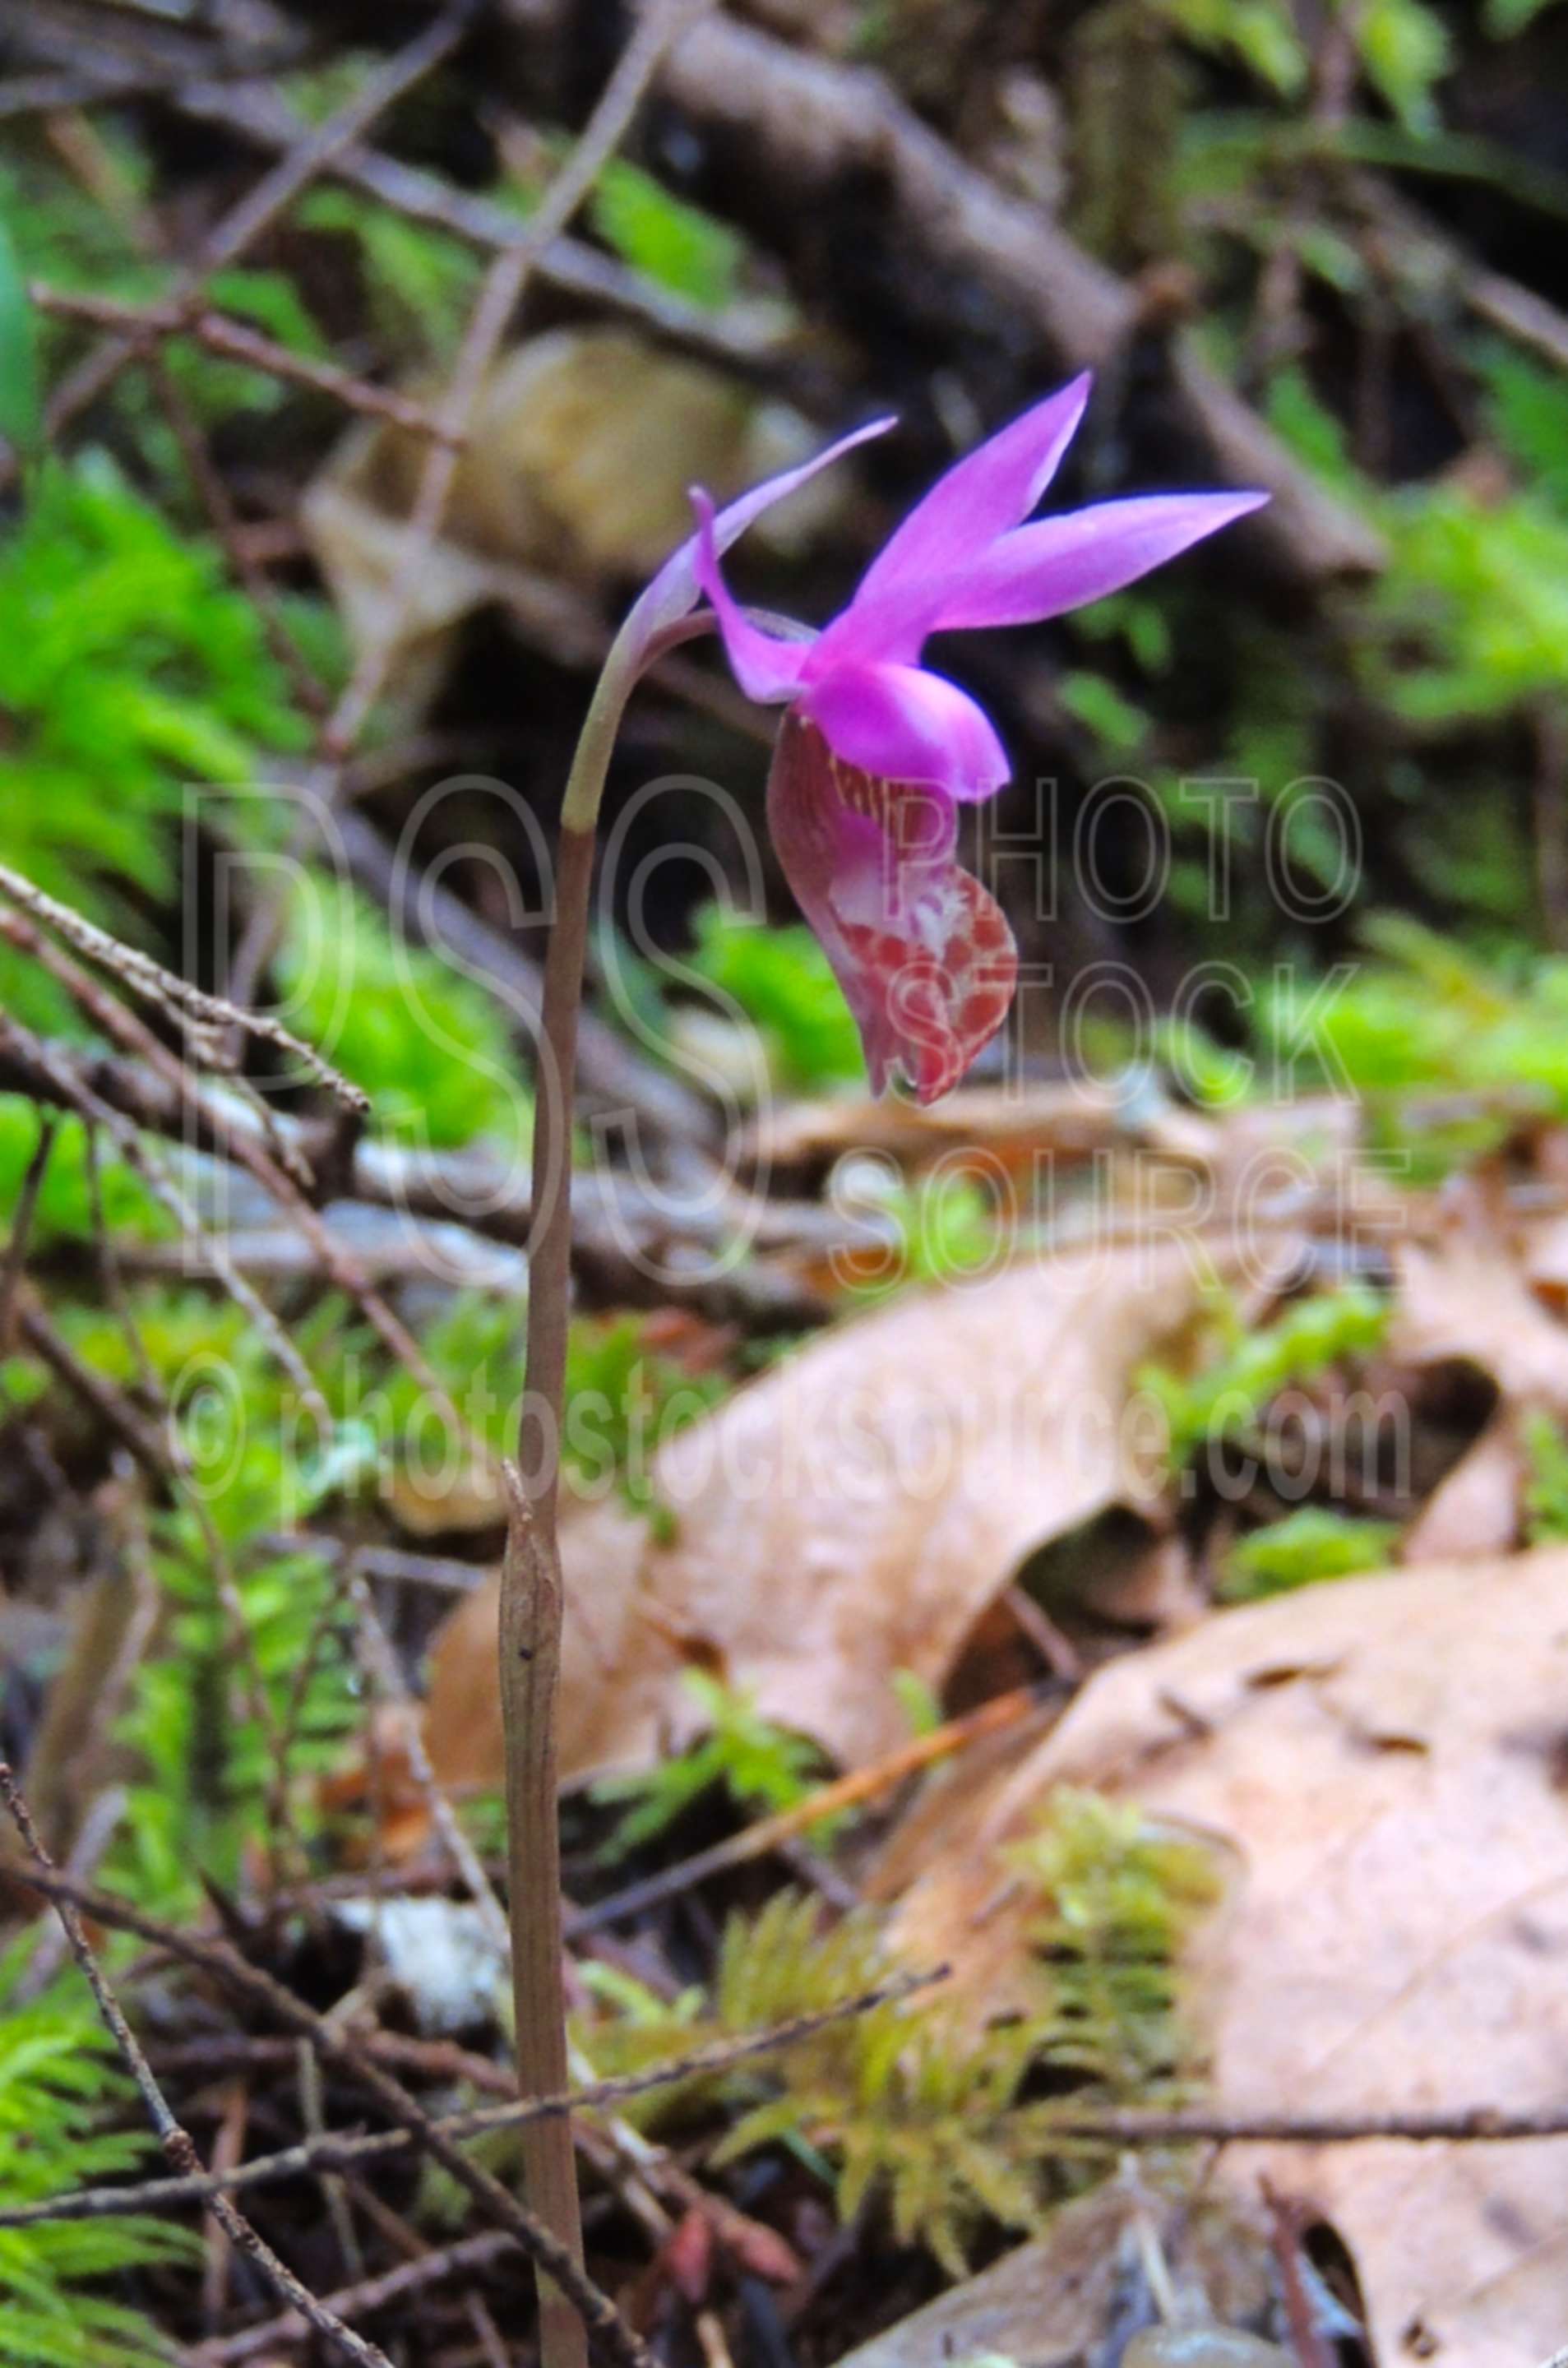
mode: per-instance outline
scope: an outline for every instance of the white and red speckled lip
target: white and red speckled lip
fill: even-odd
[[[1007,920],[987,889],[955,860],[952,803],[926,785],[897,782],[866,773],[835,754],[818,726],[793,709],[783,721],[767,791],[770,826],[786,878],[824,950],[859,1029],[872,1087],[881,1092],[895,1070],[903,1072],[921,1104],[950,1091],[1005,1019],[1015,992],[1018,958]]]

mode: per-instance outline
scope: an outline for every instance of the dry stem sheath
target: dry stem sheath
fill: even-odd
[[[562,1947],[555,1711],[562,1629],[562,1576],[557,1532],[560,1428],[566,1360],[569,1298],[571,1144],[576,1045],[594,850],[593,831],[562,827],[554,919],[545,972],[533,1170],[534,1237],[530,1256],[526,1390],[519,1442],[520,1470],[507,1474],[512,1500],[501,1588],[499,1647],[506,1762],[517,2062],[521,2094],[548,2094],[569,2085],[562,1977]],[[530,2206],[581,2262],[581,2223],[572,2130],[565,2120],[533,2124],[523,2137],[525,2179]],[[541,2356],[546,2368],[585,2368],[585,2335],[578,2315],[552,2282],[540,2275]]]

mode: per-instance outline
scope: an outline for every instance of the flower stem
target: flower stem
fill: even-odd
[[[560,1447],[569,1319],[573,1102],[597,811],[619,718],[638,669],[617,647],[610,655],[585,722],[562,807],[551,931],[545,970],[536,1099],[525,1394],[501,1587],[499,1647],[509,1850],[509,1903],[518,2089],[523,2097],[556,2093],[569,2086],[560,1871],[556,1720],[563,1603],[558,1527]],[[563,2118],[533,2123],[522,2136],[525,2201],[581,2264],[584,2248],[571,2122]],[[540,2368],[586,2368],[586,2332],[575,2310],[551,2279],[539,2276]]]

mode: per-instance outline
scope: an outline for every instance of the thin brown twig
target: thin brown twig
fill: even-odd
[[[39,1137],[24,1175],[0,1272],[0,1358],[11,1352],[15,1300],[45,1175],[58,1133],[59,1121],[48,1112],[40,1114]]]
[[[134,345],[136,356],[148,360],[167,339],[187,337],[216,355],[330,399],[353,412],[386,420],[413,436],[437,441],[449,441],[452,432],[427,407],[399,391],[368,380],[330,362],[294,351],[240,320],[211,307],[197,312],[167,302],[139,304],[94,293],[65,290],[38,279],[29,282],[29,300],[41,313],[113,329]]]
[[[154,1484],[177,1486],[178,1473],[163,1428],[147,1418],[114,1383],[79,1359],[25,1287],[17,1292],[14,1321],[19,1337],[62,1385],[83,1403]]]
[[[482,290],[438,416],[451,437],[460,437],[467,427],[484,375],[538,261],[567,226],[622,142],[669,48],[714,0],[667,0],[646,13],[566,161],[551,179],[518,240],[497,257]],[[324,750],[339,762],[355,747],[382,688],[406,615],[449,502],[458,455],[450,443],[435,448],[427,457],[410,518],[406,545],[385,606],[382,629],[364,651],[327,729]]]
[[[179,2176],[201,2176],[195,2143],[173,2113],[99,1964],[74,1905],[62,1896],[54,1900],[73,1956],[89,1986],[101,2016],[140,2094],[163,2151]],[[392,2368],[384,2352],[349,2328],[327,2306],[314,2297],[220,2189],[210,2198],[210,2210],[231,2241],[243,2250],[280,2296],[300,2314],[306,2326],[330,2342],[358,2368]],[[11,1768],[0,1761],[0,1795],[40,1877],[53,1873]]]
[[[1050,2126],[1065,2140],[1094,2142],[1116,2147],[1140,2148],[1194,2144],[1284,2144],[1312,2146],[1384,2141],[1416,2143],[1514,2143],[1568,2134],[1568,2104],[1514,2110],[1483,2105],[1444,2111],[1402,2111],[1331,2113],[1219,2112],[1202,2108],[1165,2112],[1135,2108],[1085,2111],[1067,2105],[1050,2111]]]
[[[383,111],[440,63],[464,36],[475,14],[475,0],[455,0],[411,42],[375,69],[357,91],[321,125],[309,129],[213,227],[203,240],[196,261],[177,277],[172,301],[192,312],[199,310],[206,281],[213,273],[235,263],[256,242],[340,151],[354,144]],[[140,338],[118,333],[109,335],[57,388],[48,408],[47,429],[56,440],[80,414],[103,396],[122,370],[142,349]]]
[[[866,1767],[823,1785],[794,1805],[752,1823],[726,1839],[590,1904],[572,1909],[565,1918],[565,1936],[570,1941],[629,1918],[718,1874],[767,1855],[825,1819],[874,1800],[926,1768],[1023,1721],[1051,1700],[1051,1689],[1042,1686],[1018,1689],[994,1698]]]
[[[32,114],[44,114],[166,90],[176,78],[166,72],[151,66],[127,65],[120,74],[99,71],[76,74],[62,70],[0,80],[0,123]]]
[[[1336,2368],[1343,2356],[1338,2345],[1322,2327],[1322,2315],[1308,2294],[1302,2272],[1304,2239],[1318,2213],[1299,2201],[1279,2194],[1266,2175],[1260,2185],[1270,2225],[1270,2245],[1275,2260],[1291,2346],[1299,2368]]]
[[[301,1402],[325,1430],[331,1428],[331,1413],[312,1373],[274,1314],[235,1268],[216,1235],[203,1225],[193,1205],[134,1128],[77,1076],[58,1065],[51,1046],[5,1012],[0,1010],[0,1051],[35,1070],[66,1103],[85,1120],[105,1129],[123,1159],[173,1218],[183,1235],[199,1243],[218,1281],[267,1340],[270,1352],[299,1392]],[[0,907],[0,936],[10,937],[9,917]]]
[[[705,1191],[684,1208],[608,1168],[579,1175],[574,1183],[573,1255],[593,1290],[619,1305],[682,1304],[696,1306],[718,1320],[753,1322],[761,1329],[821,1322],[825,1303],[812,1288],[773,1262],[713,1272],[714,1261],[697,1272],[673,1250],[689,1242],[709,1252],[751,1230],[760,1250],[807,1252],[817,1261],[835,1248],[886,1247],[885,1226],[807,1201],[767,1201],[734,1192]],[[422,1240],[419,1220],[462,1228],[480,1241],[522,1246],[531,1224],[531,1194],[514,1188],[504,1157],[481,1146],[442,1154],[368,1139],[355,1145],[342,1196],[395,1212],[407,1221],[407,1249],[397,1269],[404,1274]],[[124,1057],[50,1040],[56,1069],[85,1082],[135,1127],[239,1163],[238,1142],[256,1137],[259,1115],[224,1099],[219,1106],[175,1084],[132,1052]],[[264,1113],[273,1158],[316,1194],[334,1144],[327,1122],[301,1121],[269,1109]],[[47,1078],[0,1053],[0,1087],[59,1107]],[[159,1264],[159,1253],[144,1245],[126,1249],[139,1264]],[[248,1268],[244,1245],[230,1243],[234,1263]],[[376,1261],[361,1254],[363,1271],[373,1280]]]
[[[369,1116],[369,1097],[328,1064],[318,1052],[269,1016],[244,1009],[227,998],[209,994],[97,927],[8,867],[0,864],[0,895],[60,936],[85,961],[108,972],[127,993],[209,1040],[233,1028],[301,1064],[315,1083],[326,1088],[342,1106],[360,1116]]]
[[[537,261],[538,275],[562,292],[636,320],[673,343],[744,370],[772,358],[777,374],[780,339],[776,320],[755,320],[737,311],[716,313],[682,299],[599,249],[562,235]],[[323,178],[359,190],[407,220],[442,230],[483,254],[501,253],[528,233],[516,213],[483,194],[454,188],[443,179],[374,148],[355,144],[339,151],[323,168]],[[204,83],[170,90],[166,100],[186,119],[217,126],[267,151],[288,151],[301,135],[301,122],[275,87]]]
[[[158,1076],[187,1126],[252,1176],[284,1211],[305,1238],[329,1282],[354,1301],[390,1355],[408,1371],[435,1409],[475,1456],[485,1461],[489,1452],[449,1395],[407,1328],[348,1250],[333,1236],[292,1171],[289,1137],[281,1137],[278,1159],[256,1133],[204,1093],[193,1074],[141,1020],[59,949],[40,936],[22,916],[0,913],[0,933],[35,958],[65,986],[95,1026]],[[10,1046],[70,1108],[108,1111],[115,1141],[123,1144],[124,1120],[82,1075],[39,1040],[16,1040]],[[216,1259],[215,1273],[225,1283],[233,1264],[191,1219],[189,1236]],[[260,1321],[269,1338],[278,1327],[265,1307]],[[0,1053],[7,1048],[6,1016],[0,1012]]]
[[[345,771],[385,686],[412,605],[448,508],[460,452],[485,378],[534,268],[586,197],[621,141],[672,43],[714,0],[668,0],[648,14],[623,54],[583,132],[523,230],[497,253],[485,278],[436,416],[446,432],[427,451],[404,530],[399,560],[374,632],[365,642],[347,685],[319,734],[321,765],[312,784],[328,807],[340,801]],[[281,916],[280,898],[259,903],[239,941],[231,970],[231,986],[238,1000],[250,1000],[275,949]]]
[[[14,1881],[56,1902],[65,1900],[108,1928],[129,1931],[247,1998],[289,2031],[307,2038],[324,2057],[350,2074],[413,2142],[440,2164],[496,2225],[507,2230],[527,2256],[559,2285],[605,2353],[621,2368],[653,2368],[647,2348],[608,2295],[589,2278],[557,2236],[446,2133],[405,2087],[372,2058],[349,2032],[319,2013],[222,1938],[182,1931],[111,1894],[71,1883],[54,1872],[18,1863],[6,1869]],[[569,2112],[571,2105],[556,2099],[551,2110]]]
[[[490,268],[462,339],[437,415],[449,435],[430,447],[420,474],[395,571],[376,626],[358,652],[351,677],[318,732],[319,766],[310,785],[328,808],[340,802],[346,767],[386,685],[402,634],[448,507],[460,453],[484,379],[523,290],[533,252],[527,238],[499,255]],[[277,947],[284,909],[282,893],[259,901],[247,919],[230,968],[231,993],[243,1003],[251,1000]]]
[[[360,649],[351,676],[323,731],[320,749],[328,765],[340,770],[358,743],[386,682],[416,592],[444,518],[457,471],[459,453],[488,370],[520,297],[528,270],[527,250],[520,245],[497,258],[490,268],[464,336],[438,416],[448,434],[427,452],[385,604],[378,609],[379,627]],[[247,972],[236,962],[235,979],[246,981]]]
[[[333,2292],[324,2298],[324,2305],[347,2317],[358,2318],[393,2306],[451,2277],[487,2267],[512,2248],[512,2240],[502,2231],[486,2231],[426,2253],[423,2258]],[[300,2342],[311,2330],[301,2314],[290,2312],[199,2347],[193,2357],[206,2368],[226,2368],[277,2347]]]
[[[486,2368],[510,2368],[511,2358],[489,2309],[480,2295],[472,2293],[464,2297],[464,2306],[482,2349]]]
[[[761,2032],[702,2047],[659,2067],[574,2089],[558,2097],[514,2101],[441,2118],[432,2125],[453,2141],[624,2102],[678,2083],[718,2077],[816,2036],[822,2032],[914,1996],[944,1979],[944,1968],[898,1976],[867,1992]],[[314,2137],[229,2171],[87,2190],[30,2204],[0,2208],[0,2229],[55,2221],[111,2217],[199,2203],[219,2189],[233,2192],[313,2175],[323,2167],[344,2169],[406,2151],[417,2139],[407,2128],[370,2134]]]
[[[363,2282],[368,2272],[350,2203],[350,2184],[342,2176],[326,2169],[321,2174],[320,2186],[350,2283]],[[327,2134],[322,2062],[309,2044],[302,2038],[296,2043],[296,2087],[306,2136],[318,2139]]]
[[[1147,323],[1147,292],[1111,273],[1034,203],[1007,193],[924,122],[880,74],[790,44],[723,12],[698,24],[675,49],[661,76],[661,94],[746,156],[751,182],[798,220],[809,221],[835,189],[861,179],[878,196],[889,239],[1001,310],[1021,339],[1032,338],[1071,367],[1105,369],[1128,354]],[[1260,485],[1272,495],[1252,529],[1258,543],[1299,584],[1381,571],[1387,550],[1361,515],[1333,497],[1258,416],[1210,367],[1194,343],[1179,336],[1171,342],[1165,399],[1221,482]]]
[[[149,357],[149,377],[174,434],[187,472],[232,569],[252,600],[267,643],[283,668],[303,710],[320,717],[328,702],[324,686],[289,630],[266,573],[249,553],[240,530],[240,522],[224,481],[211,461],[202,431],[161,352]]]

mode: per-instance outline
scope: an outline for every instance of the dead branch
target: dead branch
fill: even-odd
[[[1051,2125],[1064,2140],[1091,2142],[1119,2148],[1147,2148],[1192,2144],[1278,2143],[1312,2146],[1381,2141],[1414,2143],[1516,2143],[1568,2134],[1568,2106],[1562,2103],[1520,2111],[1482,2105],[1448,2111],[1317,2115],[1290,2112],[1218,2113],[1199,2108],[1165,2112],[1131,2108],[1085,2112],[1067,2107],[1050,2110]]]
[[[899,238],[957,277],[988,289],[1013,317],[1030,324],[1050,354],[1074,369],[1107,369],[1123,353],[1145,320],[1140,293],[1094,260],[1038,208],[1002,193],[904,107],[880,74],[802,51],[723,17],[695,25],[675,49],[660,78],[665,94],[706,126],[743,142],[750,172],[770,178],[791,220],[824,207],[849,175],[869,176],[884,192]],[[1184,427],[1210,455],[1220,482],[1261,485],[1274,496],[1252,529],[1265,538],[1277,568],[1303,585],[1379,571],[1386,557],[1381,540],[1364,521],[1325,492],[1259,417],[1178,337],[1170,348],[1171,390]]]
[[[454,1237],[526,1247],[531,1224],[531,1195],[522,1184],[513,1187],[506,1161],[483,1145],[437,1154],[367,1139],[355,1144],[347,1174],[332,1172],[333,1128],[269,1110],[266,1125],[248,1105],[162,1076],[146,1061],[51,1042],[47,1067],[28,1061],[0,1042],[0,1089],[26,1094],[44,1107],[80,1108],[79,1094],[89,1093],[136,1127],[245,1167],[268,1154],[314,1201],[327,1196],[370,1209],[392,1211],[406,1222],[403,1236],[384,1251],[344,1241],[328,1226],[334,1256],[323,1257],[304,1236],[229,1235],[223,1246],[230,1263],[241,1275],[333,1275],[335,1262],[352,1257],[363,1289],[405,1277],[411,1269],[450,1273]],[[574,1177],[574,1260],[600,1302],[618,1305],[676,1304],[762,1328],[819,1324],[825,1311],[822,1297],[788,1269],[746,1262],[725,1266],[713,1256],[728,1239],[749,1238],[757,1251],[820,1259],[836,1250],[888,1250],[886,1228],[801,1201],[760,1201],[740,1190],[653,1191],[606,1167]],[[159,1272],[173,1260],[188,1275],[191,1246],[124,1245],[119,1252],[129,1268]],[[521,1268],[515,1278],[491,1272],[487,1288],[524,1288]]]
[[[445,2117],[431,2125],[452,2140],[626,2102],[677,2083],[716,2078],[814,2037],[824,2031],[913,1997],[945,1979],[945,1968],[928,1973],[901,1975],[867,1992],[762,2032],[707,2045],[654,2069],[582,2086],[555,2098],[518,2100]],[[222,2172],[214,2171],[75,2192],[22,2206],[0,2207],[0,2229],[50,2222],[110,2217],[204,2203],[212,2194],[281,2183],[325,2169],[345,2169],[407,2150],[418,2138],[405,2127],[361,2135],[327,2135]]]
[[[539,277],[562,292],[597,305],[640,324],[674,345],[736,368],[755,370],[771,359],[779,364],[777,326],[740,309],[718,314],[687,302],[584,242],[561,235],[538,257]],[[514,246],[525,232],[516,214],[481,195],[451,188],[435,176],[371,148],[352,143],[323,166],[323,177],[358,189],[409,219],[448,232],[483,252],[500,252]],[[169,90],[166,101],[179,115],[222,128],[264,151],[288,151],[305,129],[278,90],[259,85],[201,81]]]
[[[331,1414],[312,1373],[273,1313],[234,1267],[224,1247],[200,1221],[192,1203],[151,1152],[144,1137],[55,1061],[51,1046],[0,1011],[0,1054],[44,1081],[51,1099],[76,1111],[89,1125],[102,1126],[119,1154],[173,1219],[184,1237],[197,1245],[214,1275],[266,1339],[271,1353],[324,1432],[331,1429]],[[6,915],[0,909],[0,935],[8,935]]]
[[[512,2248],[512,2241],[504,2232],[489,2231],[451,2243],[376,2277],[360,2280],[324,2297],[321,2306],[347,2317],[359,2317],[383,2310],[453,2276],[485,2268]],[[276,2347],[298,2343],[311,2332],[302,2314],[291,2311],[199,2347],[193,2358],[214,2368],[247,2361]]]
[[[76,1884],[36,1864],[15,1863],[6,1869],[14,1881],[57,1903],[62,1901],[112,1930],[128,1930],[249,2000],[285,2029],[307,2040],[319,2055],[354,2078],[412,2142],[442,2166],[495,2225],[507,2231],[526,2255],[561,2287],[606,2355],[623,2368],[653,2368],[648,2350],[607,2294],[589,2279],[553,2234],[490,2172],[472,2160],[403,2085],[371,2057],[352,2034],[315,2011],[279,1981],[250,1963],[226,1940],[183,1931],[136,1908],[118,1896]],[[571,2110],[556,2100],[551,2111]]]
[[[31,925],[0,913],[0,931],[31,953],[68,989],[90,1020],[156,1076],[178,1109],[186,1140],[193,1124],[259,1183],[303,1238],[323,1276],[353,1301],[390,1355],[410,1373],[437,1412],[482,1463],[489,1452],[453,1401],[413,1337],[350,1250],[328,1228],[292,1170],[286,1138],[274,1156],[270,1114],[266,1133],[240,1123],[228,1106],[213,1102],[192,1072],[137,1019],[58,950],[27,934]],[[301,1401],[318,1410],[324,1429],[331,1429],[330,1417],[314,1382],[267,1306],[256,1298],[233,1260],[229,1241],[220,1245],[196,1221],[182,1195],[159,1194],[184,1222],[179,1256],[186,1262],[193,1250],[211,1263],[213,1277],[249,1308],[252,1301],[260,1311],[258,1324],[291,1378],[305,1377]],[[0,1058],[9,1050],[60,1088],[71,1086],[71,1072],[54,1069],[51,1047],[23,1038],[0,1013]],[[98,1101],[90,1091],[75,1107],[108,1123],[108,1131],[139,1172],[157,1176],[111,1106]],[[332,1133],[324,1150],[324,1168],[337,1137]]]
[[[1004,1694],[917,1738],[879,1762],[824,1784],[791,1807],[750,1824],[725,1840],[585,1907],[574,1909],[566,1918],[566,1938],[574,1941],[681,1894],[712,1875],[755,1861],[798,1839],[826,1818],[880,1798],[912,1775],[994,1735],[1023,1725],[1052,1705],[1052,1690],[1032,1686]]]
[[[108,972],[129,995],[147,1003],[178,1023],[199,1031],[196,1049],[206,1057],[213,1053],[215,1031],[233,1029],[267,1043],[298,1062],[347,1109],[359,1118],[369,1115],[369,1097],[328,1064],[318,1052],[267,1016],[247,1011],[225,998],[210,995],[158,964],[142,951],[117,939],[7,867],[0,866],[0,896],[60,935],[85,960]]]
[[[40,312],[52,317],[78,320],[114,332],[144,358],[166,338],[186,337],[221,357],[328,398],[352,411],[384,419],[410,434],[437,441],[450,440],[453,432],[422,404],[396,390],[370,381],[332,363],[295,352],[238,319],[210,308],[196,312],[176,302],[135,304],[107,296],[62,289],[35,279],[28,286],[29,299]]]
[[[271,227],[338,152],[356,142],[379,116],[442,62],[466,35],[476,12],[476,0],[453,0],[408,46],[375,68],[355,93],[322,124],[305,131],[280,159],[208,233],[196,261],[176,278],[173,301],[198,310],[208,278],[235,262]],[[57,388],[49,405],[48,427],[51,438],[58,438],[80,414],[101,397],[140,349],[136,339],[114,334],[85,358]]]
[[[614,70],[588,123],[519,236],[495,259],[475,309],[438,414],[448,438],[429,451],[415,494],[404,552],[385,607],[382,631],[363,653],[323,736],[324,754],[340,763],[356,746],[384,682],[432,542],[442,523],[456,471],[458,442],[466,431],[480,387],[538,261],[572,220],[626,136],[672,45],[713,5],[713,0],[665,0],[665,5],[649,10]]]
[[[74,1904],[62,1896],[54,1901],[74,1957],[90,1987],[101,2015],[139,2091],[164,2153],[180,2177],[202,2176],[194,2143],[172,2112],[97,1959]],[[358,2368],[392,2368],[381,2350],[358,2335],[303,2285],[221,2190],[211,2197],[210,2210],[230,2240],[244,2251],[272,2287],[309,2328],[324,2337]],[[0,1794],[40,1878],[53,1873],[10,1767],[0,1762]]]

